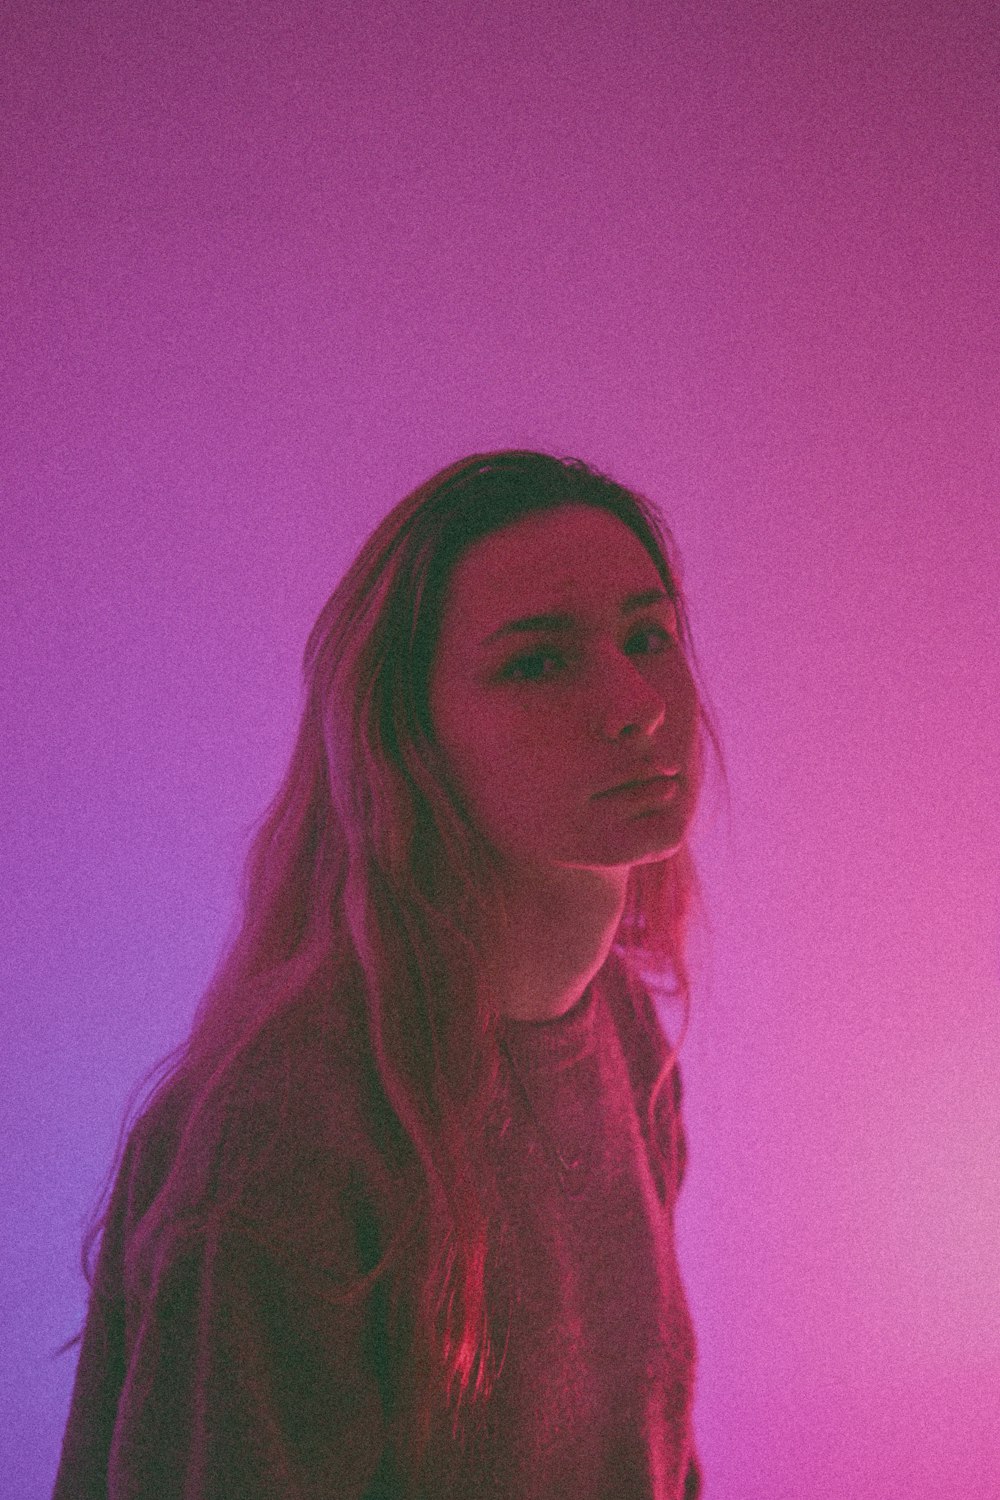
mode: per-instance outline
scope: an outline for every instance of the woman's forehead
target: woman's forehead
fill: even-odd
[[[476,541],[463,553],[453,573],[450,604],[457,610],[501,606],[506,616],[523,606],[526,611],[566,605],[574,595],[597,601],[661,584],[659,570],[640,539],[619,517],[593,506],[579,504],[530,514]]]

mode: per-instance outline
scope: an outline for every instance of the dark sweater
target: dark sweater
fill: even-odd
[[[516,1069],[505,1062],[493,1148],[499,1188],[515,1234],[519,1271],[502,1372],[486,1412],[463,1445],[436,1435],[429,1467],[442,1500],[692,1500],[701,1488],[691,1429],[695,1346],[674,1250],[673,1211],[685,1161],[678,1069],[663,1090],[657,1125],[670,1171],[665,1180],[647,1137],[645,1102],[667,1047],[648,996],[642,1018],[633,1015],[612,960],[573,1009],[555,1022],[502,1022]],[[177,1242],[156,1308],[124,1283],[123,1249],[166,1176],[177,1141],[169,1095],[137,1121],[117,1177],[101,1248],[87,1319],[53,1500],[406,1500],[386,1437],[393,1387],[392,1362],[378,1334],[378,1298],[338,1307],[234,1225],[211,1242],[195,1234]],[[265,1216],[271,1224],[309,1216],[304,1232],[348,1282],[373,1265],[399,1210],[398,1184],[346,1074],[337,1139],[318,1133],[305,1181],[300,1140],[283,1175],[280,1143],[271,1155]],[[240,1120],[266,1126],[270,1100],[296,1098],[286,1047],[271,1070],[257,1069]],[[205,1182],[222,1182],[237,1154],[205,1151]]]

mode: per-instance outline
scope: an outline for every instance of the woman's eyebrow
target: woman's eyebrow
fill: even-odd
[[[546,630],[557,631],[568,631],[576,625],[573,617],[565,613],[547,613],[518,618],[505,624],[492,632],[482,641],[484,646],[509,634]],[[629,595],[621,603],[621,614],[626,616],[652,604],[672,601],[669,595],[661,589],[655,588]]]

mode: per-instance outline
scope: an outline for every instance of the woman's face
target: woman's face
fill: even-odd
[[[432,724],[453,776],[479,829],[517,873],[552,871],[552,867],[609,868],[661,860],[680,847],[696,801],[697,696],[692,677],[677,639],[677,617],[653,561],[635,534],[614,515],[591,505],[576,504],[524,517],[470,545],[455,567],[445,599],[438,647],[429,682]],[[601,794],[623,782],[677,767],[682,774],[672,799]],[[567,625],[503,631],[514,620],[546,614],[567,616]],[[654,592],[663,597],[623,613],[623,603],[632,596]]]

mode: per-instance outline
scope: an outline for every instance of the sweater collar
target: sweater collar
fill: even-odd
[[[599,987],[596,976],[575,1004],[560,1017],[539,1021],[518,1019],[505,1015],[500,1020],[500,1035],[516,1053],[518,1063],[529,1069],[561,1070],[580,1060],[593,1050],[596,1037],[597,1015],[600,1003]]]

